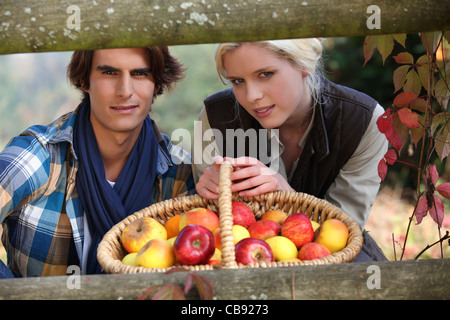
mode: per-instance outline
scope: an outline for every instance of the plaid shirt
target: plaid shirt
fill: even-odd
[[[29,128],[18,136],[12,139],[0,154],[0,218],[3,228],[2,242],[8,254],[8,267],[17,276],[41,276],[66,275],[68,265],[80,265],[84,238],[84,213],[75,182],[78,163],[72,145],[77,110],[61,117],[48,126],[35,125]],[[160,145],[158,156],[158,173],[152,198],[149,204],[176,197],[195,193],[195,187],[191,172],[190,155],[182,149],[172,144],[167,136],[161,134],[153,122],[154,129]],[[170,155],[165,152],[164,143]]]

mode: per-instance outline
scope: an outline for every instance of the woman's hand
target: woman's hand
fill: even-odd
[[[293,191],[293,190],[287,181],[277,172],[271,169],[255,158],[247,157],[242,157],[238,158],[232,159],[234,170],[231,176],[232,184],[231,192],[239,192],[239,196],[253,196],[265,193],[279,190],[288,191]]]
[[[221,164],[225,160],[219,156],[213,159],[214,162],[212,166],[208,167],[200,177],[196,185],[196,189],[199,195],[203,196],[205,198],[214,200],[219,198],[219,173]]]
[[[253,196],[268,192],[280,190],[289,191],[293,190],[285,179],[279,174],[266,166],[257,159],[249,157],[241,157],[239,158],[226,158],[233,163],[234,170],[231,176],[232,184],[231,192],[239,192],[239,196]],[[202,196],[208,199],[219,199],[219,175],[220,165],[225,160],[221,157],[216,157],[212,166],[206,169],[202,176],[200,177],[196,187],[197,192]]]

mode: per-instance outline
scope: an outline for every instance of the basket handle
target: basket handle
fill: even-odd
[[[235,257],[235,250],[233,234],[233,221],[232,208],[231,175],[233,171],[233,164],[225,159],[220,168],[219,177],[219,203],[220,217],[219,215],[222,253],[222,261],[220,267],[226,269],[238,268]]]

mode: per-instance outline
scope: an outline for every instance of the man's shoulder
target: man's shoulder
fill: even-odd
[[[70,112],[61,116],[49,124],[45,125],[34,125],[28,128],[18,136],[32,136],[38,140],[42,145],[46,145],[48,143],[68,142],[72,142],[73,138],[73,129],[75,125],[75,121],[76,115],[74,112]]]

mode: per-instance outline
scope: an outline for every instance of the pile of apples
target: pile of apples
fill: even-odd
[[[337,219],[327,219],[320,225],[316,222],[310,220],[305,213],[295,213],[290,215],[279,209],[268,211],[257,221],[253,213],[246,204],[238,201],[232,201],[233,225],[232,229],[235,247],[236,262],[245,265],[251,263],[281,261],[294,262],[321,258],[341,250],[346,246],[349,232],[347,226],[341,221]],[[206,208],[195,208],[179,216],[175,216],[166,221],[164,225],[150,217],[140,218],[131,223],[122,231],[121,240],[123,246],[128,253],[122,260],[123,264],[153,268],[166,268],[176,265],[192,265],[219,264],[221,260],[221,240],[218,214]]]

